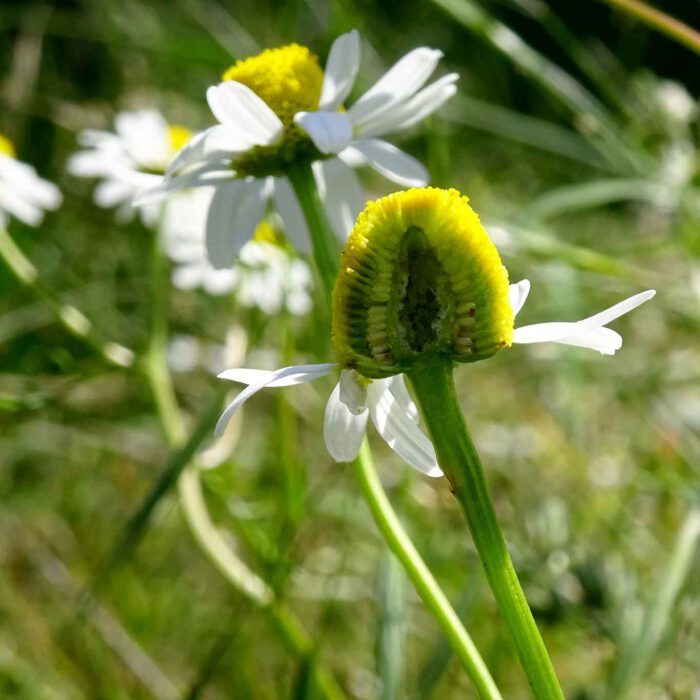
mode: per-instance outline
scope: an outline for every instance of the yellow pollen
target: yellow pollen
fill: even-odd
[[[341,256],[339,275],[334,292],[333,339],[338,363],[370,377],[388,376],[408,370],[417,357],[425,353],[447,354],[458,362],[472,362],[489,357],[512,342],[514,317],[509,300],[508,275],[496,248],[468,203],[468,199],[455,190],[421,188],[392,194],[370,203],[360,215]]]
[[[168,125],[168,134],[171,150],[174,155],[177,152],[187,144],[192,136],[192,132],[184,126],[176,124]]]
[[[280,48],[268,49],[256,56],[238,61],[223,74],[223,81],[234,80],[245,85],[255,92],[277,115],[287,128],[293,126],[293,115],[300,111],[312,111],[318,109],[323,80],[323,71],[320,67],[318,57],[307,48],[296,44],[291,44]]]
[[[12,142],[1,134],[0,135],[0,155],[4,155],[9,157],[14,158],[16,154]]]

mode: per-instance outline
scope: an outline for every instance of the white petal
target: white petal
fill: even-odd
[[[656,290],[648,290],[626,299],[605,310],[583,320],[578,323],[585,328],[594,328],[600,326],[604,326],[616,319],[641,305],[655,296]]]
[[[365,202],[365,197],[359,182],[353,170],[338,158],[333,158],[322,161],[318,161],[313,164],[313,169],[320,197],[323,202],[332,227],[341,244],[345,243]]]
[[[207,91],[207,100],[213,113],[220,122],[234,129],[246,137],[255,145],[268,145],[274,143],[281,135],[283,131],[283,125],[279,118],[262,99],[249,88],[241,83],[234,81],[227,81],[211,87]]]
[[[368,390],[368,402],[371,418],[377,430],[390,447],[401,457],[412,466],[428,476],[435,477],[442,475],[432,444],[415,422],[415,407],[405,403],[407,398],[411,400],[400,376],[387,379],[373,381]]]
[[[338,384],[339,390],[339,399],[353,415],[358,415],[364,412],[367,407],[367,383],[356,371],[344,369],[341,373]]]
[[[381,135],[391,131],[396,131],[406,129],[425,118],[438,109],[455,94],[457,89],[455,83],[459,74],[453,73],[447,75],[420,91],[412,97],[393,106],[389,109],[380,111],[374,116],[363,121],[361,125],[356,125],[354,130],[355,136],[369,137]]]
[[[559,322],[536,324],[515,328],[513,336],[513,343],[524,344],[547,342],[554,342],[594,349],[604,354],[612,354],[622,346],[622,338],[615,331],[605,328],[604,324],[608,323],[627,313],[655,296],[655,290],[648,290],[623,301],[604,311],[578,322]]]
[[[295,123],[307,133],[319,151],[325,154],[338,153],[344,149],[350,144],[352,137],[352,125],[346,113],[318,111],[316,112],[299,112],[294,117]]]
[[[360,414],[353,414],[340,399],[340,384],[337,384],[330,396],[326,406],[324,421],[324,440],[329,453],[336,462],[351,462],[357,455],[366,432],[368,413],[367,408]]]
[[[348,95],[354,83],[360,62],[360,37],[356,29],[342,35],[336,39],[331,47],[325,67],[323,85],[319,105],[319,109],[331,111],[337,110],[342,104]]]
[[[273,195],[276,209],[282,220],[285,235],[299,253],[311,253],[311,245],[310,236],[304,215],[289,182],[286,178],[274,178]]]
[[[230,419],[235,413],[249,398],[262,389],[268,387],[278,387],[310,382],[333,371],[334,365],[301,365],[287,367],[260,375],[260,380],[255,383],[251,383],[242,391],[236,397],[227,407],[220,418],[215,429],[215,435],[220,435],[224,430]],[[256,372],[256,370],[240,370],[244,373]],[[252,374],[241,374],[241,377],[246,376],[252,379]],[[228,374],[236,370],[229,370],[221,375]]]
[[[265,182],[260,180],[237,180],[217,187],[209,209],[206,228],[206,246],[210,261],[215,268],[221,269],[230,267],[239,251],[246,242],[251,239],[258,224],[263,216],[266,201],[265,192]]]
[[[412,50],[401,59],[369,90],[350,108],[349,114],[353,123],[359,125],[376,115],[380,111],[384,111],[398,102],[414,94],[427,80],[435,69],[442,55],[441,51],[423,47]]]
[[[514,316],[516,316],[522,308],[529,294],[531,286],[529,280],[525,279],[509,286],[509,300]]]
[[[366,159],[368,164],[378,172],[392,181],[408,187],[418,187],[425,186],[429,181],[429,174],[427,170],[420,162],[389,143],[379,139],[363,139],[354,142],[348,150],[354,149],[360,152]]]
[[[616,331],[603,327],[592,330],[582,332],[572,337],[556,341],[554,342],[596,350],[602,354],[613,355],[622,347],[622,338]]]
[[[232,368],[217,374],[218,378],[249,385],[267,382],[270,388],[294,385],[330,374],[335,368],[335,363],[319,363],[321,364],[300,365],[290,368],[297,370],[296,373],[288,374],[278,380],[274,377],[282,370],[267,370],[240,368]],[[310,379],[300,379],[300,377],[310,377]]]

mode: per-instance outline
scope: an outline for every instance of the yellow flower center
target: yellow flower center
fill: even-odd
[[[278,144],[254,148],[235,162],[234,167],[240,175],[266,176],[283,174],[294,161],[313,159],[320,156],[307,135],[294,124],[294,115],[301,111],[313,111],[318,108],[324,75],[317,56],[307,48],[296,44],[265,50],[259,55],[238,61],[223,74],[223,81],[233,80],[246,85],[262,99],[280,119],[284,126],[284,136]]]
[[[494,245],[465,197],[455,190],[421,188],[393,194],[370,203],[360,215],[342,254],[339,274],[334,293],[333,328],[334,347],[339,364],[370,377],[381,377],[407,371],[417,357],[425,353],[449,354],[457,362],[472,362],[489,357],[512,342],[514,320],[508,293],[508,274]]]
[[[14,158],[16,154],[12,142],[1,134],[0,135],[0,155],[4,155],[9,157]]]
[[[258,225],[253,236],[253,240],[258,243],[266,243],[278,246],[281,246],[281,239],[277,231],[265,220],[263,220]]]
[[[188,143],[192,136],[192,132],[184,126],[177,124],[168,125],[168,136],[172,155],[176,153]]]

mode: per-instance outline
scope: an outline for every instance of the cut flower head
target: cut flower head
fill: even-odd
[[[334,295],[333,335],[337,364],[301,365],[273,371],[230,369],[219,377],[248,385],[225,410],[216,428],[219,433],[245,401],[262,389],[304,383],[340,370],[340,379],[327,402],[323,438],[332,457],[341,463],[357,457],[369,417],[391,448],[418,470],[433,477],[441,474],[431,442],[421,430],[418,410],[402,378],[418,358],[432,353],[447,356],[460,363],[484,359],[513,344],[552,342],[581,347],[612,355],[623,345],[621,335],[605,326],[655,296],[653,290],[644,291],[581,321],[544,323],[514,328],[514,320],[527,298],[531,284],[526,280],[511,285],[497,250],[466,199],[455,190],[424,188],[391,194],[367,205],[345,245]]]
[[[343,243],[365,201],[353,168],[366,164],[394,182],[409,187],[428,183],[428,173],[421,163],[378,136],[408,128],[433,112],[455,93],[457,74],[450,74],[425,87],[443,53],[424,47],[411,51],[394,65],[371,89],[346,110],[343,105],[354,84],[360,61],[360,38],[356,30],[338,37],[331,48],[324,72],[312,51],[295,44],[269,50],[238,62],[223,74],[223,82],[207,89],[207,102],[219,123],[194,137],[173,160],[162,183],[148,195],[155,199],[183,187],[214,186],[216,190],[208,216],[207,242],[211,262],[220,268],[229,266],[264,214],[268,201],[272,200],[297,248],[307,252],[309,243],[303,216],[286,176],[296,165],[313,164],[315,180],[335,231]]]
[[[55,185],[39,177],[33,167],[18,160],[12,142],[0,133],[0,228],[6,228],[10,215],[28,225],[36,227],[42,222],[45,210],[56,210],[62,202],[62,195]]]

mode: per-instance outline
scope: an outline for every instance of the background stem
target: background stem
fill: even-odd
[[[507,549],[488,490],[483,468],[469,434],[455,395],[451,357],[445,355],[425,355],[415,362],[408,376],[415,392],[418,404],[432,439],[440,465],[450,482],[454,493],[465,513],[470,530],[496,600],[509,628],[519,656],[535,697],[539,700],[563,700],[563,695],[552,664],[521,587]]]

